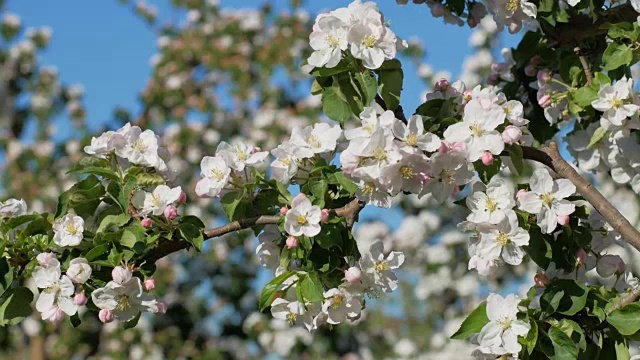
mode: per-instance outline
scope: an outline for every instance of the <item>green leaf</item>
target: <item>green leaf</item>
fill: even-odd
[[[573,340],[568,336],[560,329],[557,327],[553,326],[548,330],[548,335],[552,343],[553,347],[553,354],[548,354],[551,360],[566,360],[577,359],[578,354],[578,350]]]
[[[327,193],[328,189],[328,184],[326,180],[317,178],[311,178],[308,183],[309,190],[316,200],[314,204],[322,208],[325,206],[325,202],[324,198]]]
[[[374,100],[377,93],[378,88],[377,79],[371,71],[367,71],[363,73],[359,72],[354,75],[364,95],[363,104],[366,106],[370,104]]]
[[[316,302],[324,300],[323,293],[323,289],[322,284],[319,279],[315,273],[310,273],[304,276],[300,284],[301,292],[303,297],[306,302]]]
[[[70,321],[73,327],[76,328],[81,324],[81,320],[78,312],[77,311],[74,315],[70,316]]]
[[[271,280],[268,284],[266,284],[261,293],[259,301],[259,311],[262,312],[273,303],[275,293],[285,280],[286,280],[295,273],[291,271],[287,271]]]
[[[609,37],[614,39],[623,38],[629,39],[633,41],[637,40],[639,34],[635,30],[633,25],[628,22],[621,22],[619,23],[611,24],[607,33]]]
[[[386,70],[384,67],[378,70],[378,85],[380,89],[380,93],[388,110],[395,110],[400,104],[400,99],[403,83],[403,71],[400,66],[394,67],[389,66]],[[398,64],[400,64],[398,60],[394,59]]]
[[[2,304],[0,306],[0,326],[13,325],[20,323],[25,318],[31,314],[32,310],[30,305],[33,299],[33,293],[27,288],[21,287],[8,290],[4,295]]]
[[[128,329],[132,328],[136,326],[141,316],[141,312],[138,312],[136,316],[132,319],[124,323],[124,329]]]
[[[571,316],[582,310],[586,305],[588,294],[588,288],[581,284],[579,284],[572,280],[564,279],[559,279],[554,281],[546,287],[544,292],[540,300],[541,308],[548,313],[552,313],[556,311],[562,314]]]
[[[137,181],[135,177],[128,174],[125,178],[125,182],[118,194],[117,200],[120,206],[124,213],[128,213],[130,202],[131,196],[137,185]]]
[[[511,160],[518,174],[519,175],[523,175],[524,171],[524,164],[523,151],[521,146],[515,145],[506,145],[506,149],[509,154]]]
[[[113,227],[121,227],[127,224],[131,218],[127,213],[123,213],[118,215],[109,215],[105,216],[103,220],[101,221],[99,226],[96,232],[96,234],[104,232],[109,230]]]
[[[527,346],[527,350],[528,354],[531,354],[535,348],[537,342],[538,334],[538,327],[537,322],[532,317],[529,322],[531,327],[529,332],[526,337]]]
[[[628,45],[615,42],[611,42],[608,46],[606,50],[604,51],[602,59],[603,65],[603,69],[608,70],[613,70],[618,68],[624,65],[630,65],[633,59],[633,51]]]
[[[594,89],[598,89],[604,85],[610,85],[611,83],[611,79],[605,74],[601,72],[596,72],[593,77],[592,86]]]
[[[573,93],[572,96],[573,101],[579,106],[584,107],[590,106],[592,102],[598,98],[597,91],[593,87],[584,87],[580,88]]]
[[[139,186],[144,187],[152,187],[161,185],[165,184],[165,180],[159,174],[147,173],[140,173],[136,175],[136,180]]]
[[[348,119],[352,114],[351,108],[349,104],[346,100],[344,95],[339,88],[333,87],[328,87],[323,93],[322,98],[323,112],[331,119],[338,122],[342,123]]]
[[[193,244],[196,249],[201,252],[203,247],[204,239],[201,229],[192,224],[188,223],[184,223],[179,225],[178,229],[182,238],[189,242],[189,243]]]
[[[193,225],[199,229],[204,229],[205,225],[202,221],[202,220],[197,217],[193,215],[186,215],[179,218],[179,224],[189,224]]]
[[[0,297],[8,289],[9,289],[13,281],[14,277],[14,270],[12,266],[8,262],[7,257],[2,257],[0,260]]]
[[[474,163],[474,166],[479,176],[483,183],[488,184],[492,177],[499,173],[501,166],[501,162],[500,157],[496,156],[492,164],[488,166],[485,165],[479,160]]]
[[[605,136],[607,132],[604,128],[600,127],[598,127],[593,134],[587,146],[587,150],[591,148],[600,142],[601,139]]]
[[[94,167],[74,168],[67,173],[91,174],[103,177],[113,181],[120,181],[119,177],[113,170],[105,168]]]
[[[352,69],[352,63],[344,59],[333,68],[314,68],[310,74],[314,76],[326,77],[346,72]]]
[[[610,313],[607,317],[607,322],[616,328],[622,335],[628,336],[634,334],[640,330],[640,303],[632,303]]]
[[[314,237],[315,243],[319,245],[320,247],[328,250],[334,247],[342,249],[343,243],[342,232],[347,231],[342,224],[324,224],[322,228],[320,233]]]
[[[225,194],[221,199],[221,204],[225,213],[226,213],[229,220],[232,221],[239,219],[244,218],[251,216],[252,210],[252,206],[250,200],[244,196],[246,192],[242,191],[236,191]]]
[[[329,183],[335,185],[339,185],[352,196],[358,190],[358,186],[352,181],[346,177],[342,171],[339,171],[328,175],[328,179]]]
[[[474,311],[470,313],[467,317],[462,323],[460,327],[451,337],[451,339],[466,339],[474,334],[479,333],[484,326],[489,322],[486,312],[486,302],[482,302]]]
[[[89,262],[91,262],[101,257],[105,254],[110,250],[110,244],[105,243],[96,246],[91,249],[90,251],[85,254],[84,258]]]

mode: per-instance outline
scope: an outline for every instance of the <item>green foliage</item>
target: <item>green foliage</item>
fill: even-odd
[[[463,322],[460,327],[451,337],[453,339],[465,339],[475,334],[480,332],[483,327],[489,322],[486,312],[486,302],[482,302],[473,312],[471,312]]]

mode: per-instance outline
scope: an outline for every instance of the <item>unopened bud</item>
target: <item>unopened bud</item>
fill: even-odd
[[[86,296],[83,292],[78,292],[80,293],[75,294],[73,301],[74,304],[80,306],[82,306],[86,304],[88,300]]]
[[[512,125],[510,125],[506,127],[502,133],[502,137],[503,141],[507,144],[513,144],[519,142],[522,137],[522,133],[521,129],[516,126]]]
[[[520,189],[516,194],[516,199],[520,198],[523,195],[527,193],[527,190],[525,189]]]
[[[557,216],[557,223],[561,225],[562,226],[564,226],[568,224],[570,220],[570,216],[566,215],[561,215]]]
[[[289,236],[286,240],[286,246],[288,249],[297,248],[298,246],[299,241],[297,237],[293,236]]]
[[[111,310],[105,309],[101,309],[103,310],[100,310],[98,315],[99,319],[102,323],[108,323],[113,321],[114,320],[114,316]]]
[[[536,285],[536,286],[544,288],[545,287],[550,283],[550,280],[545,274],[541,273],[537,273],[534,277],[534,281]]]
[[[542,83],[546,83],[550,81],[551,79],[551,72],[547,69],[542,69],[544,70],[539,70],[537,74],[537,78],[538,82]]]
[[[145,290],[150,291],[156,288],[156,283],[155,279],[151,278],[146,280],[143,283]]]
[[[177,216],[177,209],[176,207],[172,205],[168,205],[164,210],[164,216],[170,221],[174,220]]]
[[[350,268],[344,271],[346,281],[350,283],[356,283],[360,281],[361,277],[361,270],[357,267],[350,267]]]
[[[438,80],[435,84],[435,90],[438,91],[442,92],[446,92],[450,85],[450,84],[448,80],[443,78],[443,79]]]
[[[132,271],[127,268],[122,267],[120,266],[116,266],[112,271],[112,278],[114,282],[118,284],[122,284],[128,282],[132,277]]]
[[[548,108],[550,105],[551,107],[552,100],[550,95],[543,95],[538,101],[539,106],[540,106],[543,108]]]
[[[539,65],[542,61],[542,59],[540,55],[534,55],[530,60],[530,64],[537,65]]]
[[[167,304],[163,301],[157,301],[157,304],[158,314],[165,314],[167,309]]]
[[[525,75],[529,77],[533,77],[536,76],[537,73],[536,66],[532,64],[525,66],[524,71]]]
[[[145,228],[151,228],[152,226],[152,220],[150,218],[146,217],[140,221],[141,226]]]
[[[585,263],[587,255],[586,251],[584,249],[580,248],[576,253],[575,255],[576,259],[576,263],[579,265],[581,265]]]
[[[183,191],[182,191],[177,201],[177,203],[182,204],[186,203],[187,199],[187,196],[185,192]]]
[[[50,322],[54,324],[60,324],[64,318],[64,314],[62,310],[59,308],[58,307],[55,311],[55,312],[49,319]]]
[[[486,166],[490,166],[494,161],[494,157],[490,152],[486,152],[482,155],[481,159],[482,163]]]
[[[329,209],[325,209],[327,208],[323,209],[322,208],[321,215],[321,222],[324,223],[328,222],[329,221],[329,217],[330,213]]]
[[[282,215],[286,215],[288,211],[288,208],[284,206],[280,208],[280,214]]]

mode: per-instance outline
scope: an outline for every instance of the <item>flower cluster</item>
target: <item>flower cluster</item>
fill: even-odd
[[[92,269],[85,258],[76,258],[70,261],[65,275],[62,275],[61,265],[54,253],[42,253],[37,256],[38,266],[33,270],[32,277],[37,288],[42,289],[36,303],[36,310],[40,312],[43,320],[47,320],[56,324],[62,322],[65,313],[70,316],[74,315],[78,310],[78,306],[83,306],[88,302],[82,286],[91,276]]]
[[[374,2],[363,2],[356,0],[347,7],[337,9],[328,13],[319,15],[316,19],[310,38],[310,46],[314,51],[308,60],[308,64],[317,67],[335,68],[343,57],[343,52],[349,49],[351,56],[362,61],[363,65],[369,69],[378,69],[384,61],[395,58],[397,49],[403,47],[403,43],[385,24],[384,17]]]
[[[135,165],[154,168],[167,179],[173,177],[166,164],[168,160],[168,151],[159,145],[159,137],[151,130],[143,130],[137,126],[132,126],[128,123],[117,131],[108,131],[97,137],[92,137],[90,145],[84,147],[84,151],[88,154],[100,158],[105,158],[110,154],[115,153],[119,162],[124,166]]]
[[[384,255],[382,242],[376,242],[370,247],[370,252],[362,257],[357,265],[344,270],[344,281],[338,286],[324,291],[322,301],[301,303],[296,293],[298,276],[304,276],[304,273],[299,273],[287,279],[284,284],[285,290],[272,302],[271,311],[274,318],[285,320],[292,325],[296,323],[302,324],[310,331],[315,330],[324,323],[335,325],[345,321],[358,319],[364,306],[364,295],[378,297],[380,293],[394,291],[397,287],[397,279],[393,270],[397,269],[404,263],[404,254],[400,252],[391,252],[388,256]],[[272,240],[262,239],[263,243]]]

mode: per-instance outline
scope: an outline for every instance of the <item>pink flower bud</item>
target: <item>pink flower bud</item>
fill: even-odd
[[[426,185],[427,181],[431,179],[432,178],[429,174],[422,172],[421,171],[418,175],[419,178],[422,185]]]
[[[516,126],[510,125],[505,128],[505,129],[502,133],[502,137],[503,141],[507,144],[513,144],[519,142],[522,137],[522,133],[521,129]]]
[[[478,24],[478,22],[474,17],[470,16],[467,20],[467,22],[470,28],[475,28]]]
[[[458,195],[460,191],[460,188],[458,186],[454,186],[451,192],[451,196],[454,197]]]
[[[566,215],[561,215],[557,216],[557,223],[561,225],[562,226],[564,226],[568,224],[570,220],[570,216]]]
[[[576,259],[576,263],[579,265],[584,264],[586,260],[587,255],[584,249],[582,249],[582,248],[578,250],[575,255]]]
[[[39,253],[36,258],[40,266],[44,268],[47,268],[52,265],[56,266],[56,263],[58,267],[59,266],[59,262],[58,262],[55,254],[51,253]]]
[[[164,210],[164,216],[170,221],[174,220],[177,216],[177,208],[172,205],[168,205]]]
[[[544,288],[544,287],[550,283],[550,280],[545,274],[541,273],[537,273],[534,277],[534,281],[536,285],[536,286]]]
[[[186,203],[187,199],[187,196],[185,192],[183,191],[182,191],[177,201],[177,203],[182,204]]]
[[[293,236],[289,236],[286,240],[286,246],[288,249],[297,248],[298,246],[299,241],[297,237]]]
[[[286,215],[288,211],[288,208],[284,206],[280,208],[280,214],[282,215]]]
[[[497,85],[499,82],[499,75],[495,73],[492,73],[487,76],[487,84],[492,85]]]
[[[494,161],[494,157],[490,152],[486,152],[482,155],[481,159],[482,163],[486,166],[492,165]]]
[[[114,320],[114,316],[111,310],[105,309],[101,309],[103,310],[100,310],[98,315],[99,319],[102,323],[108,323],[113,321]]]
[[[259,147],[254,147],[251,152],[253,154],[257,153],[263,150]]]
[[[537,71],[536,70],[536,66],[532,64],[525,66],[524,71],[525,75],[529,77],[533,77],[536,76]]]
[[[350,268],[344,271],[346,281],[350,283],[356,283],[360,281],[361,277],[361,270],[357,267],[350,267]]]
[[[75,305],[82,306],[86,304],[88,300],[86,296],[83,292],[78,292],[74,297],[73,302]]]
[[[143,283],[145,290],[150,291],[156,288],[156,283],[155,279],[151,278],[146,280]]]
[[[551,79],[551,74],[550,70],[546,69],[542,69],[544,70],[539,70],[537,74],[537,78],[538,82],[542,83],[546,83],[550,81]]]
[[[112,275],[113,281],[117,283],[118,284],[122,284],[128,282],[132,277],[132,271],[127,268],[122,267],[120,266],[116,266],[112,271]]]
[[[469,102],[473,97],[472,94],[473,94],[472,90],[468,89],[470,90],[465,90],[463,93],[463,104],[465,104]]]
[[[444,16],[446,11],[443,5],[439,3],[434,3],[433,6],[430,7],[431,9],[432,16],[438,18],[436,17],[440,17]]]
[[[163,301],[157,301],[158,314],[165,314],[167,309],[167,304]]]
[[[453,142],[450,147],[450,150],[455,151],[462,152],[466,151],[466,144],[463,142]]]
[[[443,79],[438,80],[435,84],[435,90],[438,91],[442,92],[446,92],[450,85],[450,84],[448,80],[443,78]]]
[[[619,258],[617,272],[617,274],[623,274],[625,272],[625,268],[626,266],[624,260],[621,258]]]
[[[552,100],[550,95],[543,95],[538,101],[539,106],[540,106],[543,108],[548,108],[551,104]]]
[[[48,319],[51,323],[56,324],[56,325],[61,323],[64,318],[64,314],[62,310],[59,308],[58,307],[55,311],[54,315],[52,316]]]
[[[542,61],[542,59],[540,55],[536,55],[530,59],[530,64],[537,65],[539,65]]]
[[[450,148],[447,142],[443,141],[442,141],[440,146],[438,150],[438,152],[445,154],[449,152],[450,150]]]
[[[329,221],[329,217],[330,213],[329,209],[325,209],[327,208],[323,209],[322,208],[321,215],[321,222],[324,223],[328,222]]]
[[[141,226],[145,228],[151,228],[152,226],[152,220],[150,218],[144,217],[140,222]]]
[[[520,189],[516,194],[516,199],[521,198],[519,197],[527,193],[527,190],[525,189]]]

